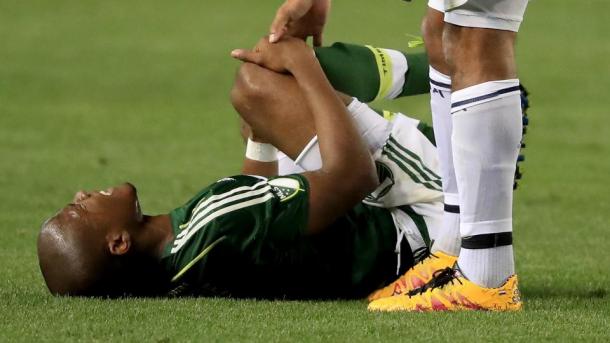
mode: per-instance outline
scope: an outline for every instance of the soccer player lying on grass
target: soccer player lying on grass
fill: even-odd
[[[246,158],[244,174],[266,174],[272,177],[238,175],[221,179],[204,189],[184,205],[167,214],[152,216],[142,215],[134,186],[125,184],[102,191],[76,193],[73,201],[44,223],[38,239],[39,263],[47,285],[52,294],[93,296],[148,295],[219,295],[269,297],[363,297],[378,287],[389,282],[415,263],[414,252],[426,250],[429,243],[426,221],[440,215],[440,182],[436,176],[434,147],[417,128],[418,121],[405,118],[393,127],[362,104],[347,97],[339,98],[326,78],[319,63],[305,43],[293,38],[271,47],[264,40],[257,55],[266,66],[280,72],[289,72],[292,76],[272,72],[250,64],[243,67],[233,93],[234,103],[251,129],[254,138],[273,144],[294,160],[299,161],[299,155],[312,156],[313,149],[306,146],[315,134],[321,164],[319,169],[278,177],[274,162],[262,162]],[[367,146],[358,126],[347,111],[346,103],[354,114],[363,113],[379,120],[365,129],[382,132],[386,139],[396,132],[395,149],[402,149],[401,137],[405,137],[421,153],[411,161],[427,179],[410,180],[405,171],[384,169],[378,173],[388,180],[378,190],[378,175],[370,150],[379,151],[378,146]],[[275,79],[274,90],[280,91],[273,107],[262,110],[247,107],[254,100],[248,78],[257,73],[268,76],[262,83]],[[360,203],[368,195],[371,203],[384,203],[385,199],[402,197],[400,186],[410,184],[414,192],[410,199],[421,199],[421,212],[431,213],[428,220],[409,206],[399,209],[388,209]],[[400,152],[384,154],[382,158],[400,160]],[[261,154],[252,157],[262,159]]]
[[[429,243],[427,227],[435,228],[441,211],[436,182],[415,182],[399,165],[419,168],[419,178],[426,174],[425,167],[434,174],[436,156],[431,142],[417,130],[418,122],[399,115],[393,125],[381,118],[366,106],[348,97],[342,97],[356,123],[359,133],[353,140],[359,143],[359,135],[364,137],[370,151],[375,152],[381,186],[367,198],[367,204],[390,206],[393,201],[407,205],[400,208],[384,209],[357,203],[341,215],[339,206],[347,206],[344,201],[366,186],[366,182],[349,185],[354,175],[338,177],[336,167],[324,166],[319,172],[268,179],[240,176],[222,179],[202,191],[186,204],[167,215],[142,217],[133,186],[126,184],[106,191],[76,193],[74,202],[44,224],[39,239],[39,258],[44,277],[52,293],[79,295],[221,295],[271,297],[363,297],[380,285],[386,284],[414,264],[415,256],[425,252]],[[299,168],[319,168],[324,155],[324,142],[333,142],[332,138],[323,139],[322,133],[340,129],[335,122],[313,139],[319,121],[308,110],[310,101],[321,91],[328,98],[327,85],[317,90],[308,88],[314,75],[307,75],[299,84],[294,78],[246,64],[241,70],[233,94],[235,105],[250,124],[256,137],[265,139],[284,150],[301,165],[291,164],[287,157],[281,160],[280,172],[286,173]],[[373,70],[379,70],[371,53],[385,53],[389,51],[340,44],[316,50],[325,72],[333,72],[332,58],[337,56],[361,66],[373,61]],[[379,95],[384,74],[379,68],[380,76],[365,83],[343,83],[365,98],[371,99]],[[273,175],[277,170],[274,163],[245,159],[244,173]],[[403,74],[414,75],[402,64],[403,77],[394,77],[390,88],[395,95],[405,93],[409,80]],[[307,179],[313,178],[314,186],[318,185],[316,177],[326,179],[337,178],[317,196],[315,188],[307,188]],[[352,160],[360,155],[347,157],[337,154],[329,162],[342,160],[350,169],[361,167]],[[419,152],[420,161],[394,149],[406,148]],[[300,50],[287,52],[281,62],[307,49],[297,44]],[[339,72],[330,79],[340,81],[355,76]],[[317,212],[323,217],[308,223],[305,217]],[[268,130],[283,120],[285,124],[278,133]],[[405,197],[401,190],[410,188],[414,192]],[[319,219],[326,220],[328,225],[319,224]],[[333,221],[332,213],[340,218]]]

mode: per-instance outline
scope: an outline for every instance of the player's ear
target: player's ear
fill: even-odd
[[[124,230],[115,232],[109,233],[106,238],[109,251],[113,255],[122,255],[128,252],[130,248],[131,244],[131,238],[128,232]]]

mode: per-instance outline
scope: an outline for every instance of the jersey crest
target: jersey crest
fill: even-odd
[[[272,191],[280,200],[280,202],[287,201],[298,193],[301,189],[298,180],[291,178],[281,177],[270,180],[268,183],[271,187]]]

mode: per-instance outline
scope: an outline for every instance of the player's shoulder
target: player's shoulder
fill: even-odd
[[[185,216],[197,207],[202,202],[216,201],[228,199],[246,199],[251,196],[259,196],[269,194],[281,202],[292,199],[295,195],[305,193],[308,188],[308,183],[306,178],[300,174],[290,174],[292,175],[277,176],[268,178],[254,175],[235,175],[221,178],[204,188],[194,195],[191,199],[174,211],[180,212]]]
[[[269,187],[275,194],[278,191],[282,192],[303,191],[308,188],[308,183],[306,177],[300,174],[281,175],[280,176],[266,177],[254,175],[237,175],[221,178],[207,188],[207,193],[214,194],[225,192],[244,187],[254,189]]]

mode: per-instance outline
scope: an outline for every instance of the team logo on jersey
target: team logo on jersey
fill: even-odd
[[[379,186],[371,193],[365,198],[365,201],[375,202],[387,194],[395,183],[395,179],[393,174],[389,167],[384,164],[380,162],[376,161],[376,168],[379,181]]]
[[[300,191],[302,191],[298,180],[291,178],[276,178],[269,181],[268,183],[271,187],[272,192],[279,198],[281,202],[288,200],[294,196]]]

